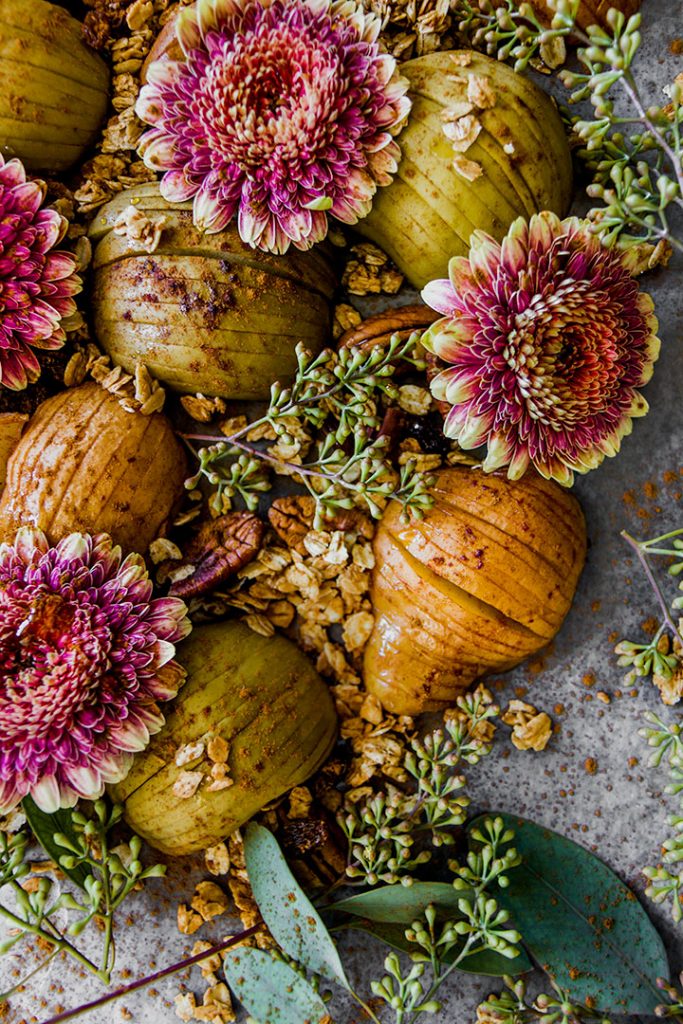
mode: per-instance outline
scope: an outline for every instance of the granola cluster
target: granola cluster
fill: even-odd
[[[201,786],[203,792],[210,793],[221,791],[232,786],[235,782],[230,776],[228,764],[229,745],[225,738],[219,735],[208,734],[198,740],[181,746],[175,751],[175,765],[183,769],[174,783],[173,792],[178,799],[188,799],[193,796]]]
[[[406,60],[439,50],[450,48],[457,44],[456,27],[452,19],[450,0],[366,0],[364,6],[379,16],[382,22],[381,38],[388,51],[399,60]]]
[[[538,711],[535,707],[521,700],[512,700],[502,716],[503,723],[512,727],[511,741],[518,750],[533,750],[539,752],[545,749],[552,735],[552,721],[547,713]]]
[[[137,249],[141,248],[148,253],[153,253],[157,249],[167,222],[164,216],[150,218],[132,204],[129,204],[116,220],[113,227],[114,234],[125,237],[131,248]]]
[[[493,108],[497,100],[489,78],[483,75],[471,75],[465,78],[454,70],[453,74],[446,76],[451,80],[467,83],[467,96],[465,100],[443,110],[441,116],[443,123],[442,131],[451,144],[453,152],[452,164],[455,171],[468,181],[475,181],[482,173],[482,168],[479,163],[468,158],[465,154],[477,139],[482,129],[482,125],[477,115],[479,111]],[[450,55],[455,68],[465,66],[471,63],[471,54],[467,52]],[[511,136],[509,141],[504,143],[505,152],[514,152],[514,147]]]
[[[373,244],[367,242],[350,247],[349,255],[342,278],[342,283],[350,294],[360,296],[375,294],[396,294],[403,285],[404,277],[382,250]]]
[[[137,363],[134,374],[127,374],[120,365],[112,366],[110,356],[103,354],[92,342],[82,345],[78,345],[65,368],[63,381],[66,388],[78,387],[88,376],[117,397],[122,408],[128,412],[149,415],[160,411],[164,408],[166,394],[164,388],[151,376],[144,363]]]
[[[120,192],[157,178],[137,156],[136,149],[144,127],[133,109],[141,86],[140,77],[144,62],[159,31],[179,6],[166,0],[95,0],[86,20],[86,37],[91,44],[105,51],[113,67],[112,92],[112,114],[104,129],[97,147],[99,151],[82,169],[82,179],[74,194],[78,212],[89,214]],[[184,7],[190,0],[180,0]]]
[[[227,1024],[237,1018],[232,1005],[229,989],[226,984],[216,979],[215,983],[210,985],[204,993],[202,1004],[198,1005],[193,992],[181,992],[175,998],[175,1010],[177,1017],[186,1022],[193,1021],[202,1021],[211,1024]],[[205,951],[211,945],[208,943],[196,943],[192,954]],[[202,964],[202,975],[206,977],[207,965],[211,964],[214,958],[209,956]],[[217,963],[215,969],[220,969],[220,958],[216,956]]]

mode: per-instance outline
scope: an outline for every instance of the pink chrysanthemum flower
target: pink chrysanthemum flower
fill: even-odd
[[[619,250],[605,248],[578,218],[561,220],[551,212],[541,212],[529,221],[517,220],[501,244],[478,230],[472,236],[469,258],[452,258],[449,267],[450,279],[431,282],[422,292],[425,303],[444,315],[424,335],[424,344],[450,366],[432,380],[433,395],[451,405],[443,430],[467,450],[486,444],[485,472],[507,467],[509,478],[518,479],[531,464],[544,476],[570,486],[575,472],[584,473],[618,452],[622,438],[632,431],[632,418],[646,414],[648,406],[638,389],[649,381],[660,349],[651,297],[639,291]]]
[[[66,233],[68,222],[56,210],[42,207],[46,192],[45,182],[27,179],[23,165],[17,158],[6,162],[0,155],[0,384],[14,390],[19,390],[36,381],[40,374],[40,365],[33,349],[59,349],[65,341],[64,320],[77,312],[73,296],[81,290],[82,282],[76,271],[76,261],[71,254],[54,250]]]
[[[179,13],[176,30],[184,61],[158,60],[151,64],[136,106],[136,113],[153,127],[142,136],[139,150],[149,168],[165,172],[160,188],[167,201],[179,202],[194,199],[194,224],[211,234],[223,230],[236,215],[240,237],[253,247],[282,254],[291,244],[304,251],[326,236],[327,213],[350,225],[368,213],[377,185],[388,185],[401,152],[394,138],[410,110],[407,81],[397,75],[395,58],[381,52],[376,41],[381,24],[376,15],[365,13],[351,0],[202,0]]]
[[[0,812],[9,810],[28,794],[46,811],[74,805],[79,797],[94,798],[102,794],[105,783],[118,781],[128,773],[134,752],[142,750],[165,721],[157,703],[174,697],[186,674],[174,659],[175,643],[187,635],[191,628],[184,603],[176,598],[152,599],[152,586],[141,555],[130,555],[124,559],[107,534],[92,536],[74,533],[52,548],[41,531],[22,527],[12,545],[0,544]]]

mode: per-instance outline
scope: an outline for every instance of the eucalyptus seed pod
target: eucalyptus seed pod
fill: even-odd
[[[581,0],[578,7],[576,22],[584,31],[588,26],[596,24],[604,26],[608,25],[607,14],[610,9],[615,9],[629,17],[634,14],[640,9],[642,0]],[[530,0],[532,6],[538,15],[550,24],[554,13],[546,0]]]
[[[178,659],[189,674],[161,730],[135,759],[129,775],[112,789],[113,798],[124,803],[126,820],[150,845],[169,855],[188,854],[215,844],[232,833],[267,804],[314,773],[330,753],[336,738],[336,716],[329,690],[303,653],[283,636],[263,637],[237,621],[198,626],[178,650]]]
[[[239,399],[268,398],[272,381],[289,382],[297,369],[295,346],[299,341],[316,354],[330,338],[330,302],[337,283],[325,244],[303,253],[294,248],[283,255],[266,254],[242,243],[235,225],[215,234],[205,235],[192,225],[192,203],[171,204],[162,198],[157,183],[150,183],[122,193],[99,210],[89,232],[94,244],[94,288],[92,298],[96,337],[115,362],[128,370],[141,360],[159,381],[178,391]],[[163,225],[159,244],[151,254],[142,244],[113,231],[119,216],[132,206],[142,216]]]
[[[380,246],[416,288],[433,279],[446,277],[450,257],[467,255],[471,233],[478,228],[501,240],[516,217],[528,217],[545,208],[564,216],[572,199],[572,171],[570,150],[560,116],[551,99],[528,78],[514,72],[509,66],[473,51],[431,53],[400,65],[411,86],[412,109],[407,124],[398,139],[402,155],[397,176],[390,185],[377,191],[370,214],[359,222],[356,231]]]
[[[32,526],[42,530],[53,544],[72,532],[107,533],[126,550],[143,553],[165,524],[182,495],[187,461],[167,417],[159,412],[148,416],[124,410],[115,396],[95,383],[89,383],[63,391],[39,405],[8,460],[6,484],[0,500],[0,540],[11,540],[20,526]]]
[[[103,60],[82,41],[82,25],[63,8],[41,0],[0,0],[0,146],[5,157],[18,156],[28,170],[54,172],[66,170],[78,161],[94,141],[108,107],[109,71]]]

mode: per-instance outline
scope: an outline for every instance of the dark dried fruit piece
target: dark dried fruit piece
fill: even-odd
[[[324,845],[329,839],[330,835],[327,823],[321,817],[306,817],[308,818],[290,819],[283,826],[283,844],[285,851],[293,856],[303,856]]]
[[[302,554],[307,554],[302,541],[312,529],[315,517],[315,499],[307,494],[276,499],[272,504],[268,512],[268,518],[277,535],[292,549]],[[371,539],[374,534],[374,528],[369,518],[358,509],[342,510],[324,521],[321,528],[328,531],[355,532],[367,539]]]
[[[252,560],[260,548],[263,539],[264,525],[255,514],[238,511],[204,523],[197,534],[186,546],[183,561],[173,563],[174,570],[188,564],[194,566],[194,572],[189,576],[172,584],[169,595],[185,598],[207,593],[223,582]]]
[[[115,30],[122,24],[127,8],[132,4],[133,0],[85,0],[86,6],[92,8],[85,15],[83,30],[83,36],[86,42],[96,50],[103,50]]]
[[[438,454],[444,457],[453,449],[453,443],[443,433],[443,414],[441,410],[421,417],[406,416],[404,420],[402,437],[415,439],[420,446],[421,451],[427,454]]]
[[[322,808],[316,806],[310,815],[304,818],[292,819],[287,817],[283,807],[277,809],[278,826],[276,834],[283,847],[294,875],[302,884],[311,889],[327,888],[339,881],[346,871],[346,843],[343,834],[330,814]]]

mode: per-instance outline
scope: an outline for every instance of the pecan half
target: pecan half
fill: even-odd
[[[312,530],[315,516],[315,499],[307,495],[300,495],[275,499],[268,512],[268,517],[273,528],[279,537],[292,549],[304,555],[308,554],[303,542],[308,533]],[[371,520],[359,509],[340,510],[335,516],[324,520],[321,529],[329,531],[355,532],[366,539],[371,539],[375,533]]]
[[[357,346],[366,349],[378,344],[387,344],[395,333],[406,339],[414,331],[427,328],[439,318],[440,314],[423,304],[412,304],[388,310],[370,317],[358,326],[345,331],[339,339],[338,348]]]
[[[157,60],[165,60],[182,61],[184,56],[176,37],[176,25],[177,13],[166,22],[153,44],[141,68],[140,79],[142,85],[146,84],[148,71],[150,64]]]
[[[170,595],[185,598],[207,593],[223,582],[252,560],[261,547],[265,526],[255,514],[238,511],[204,523],[197,534],[185,547],[183,560],[173,562],[173,569],[188,565],[195,566],[192,574],[173,583],[169,591]]]

